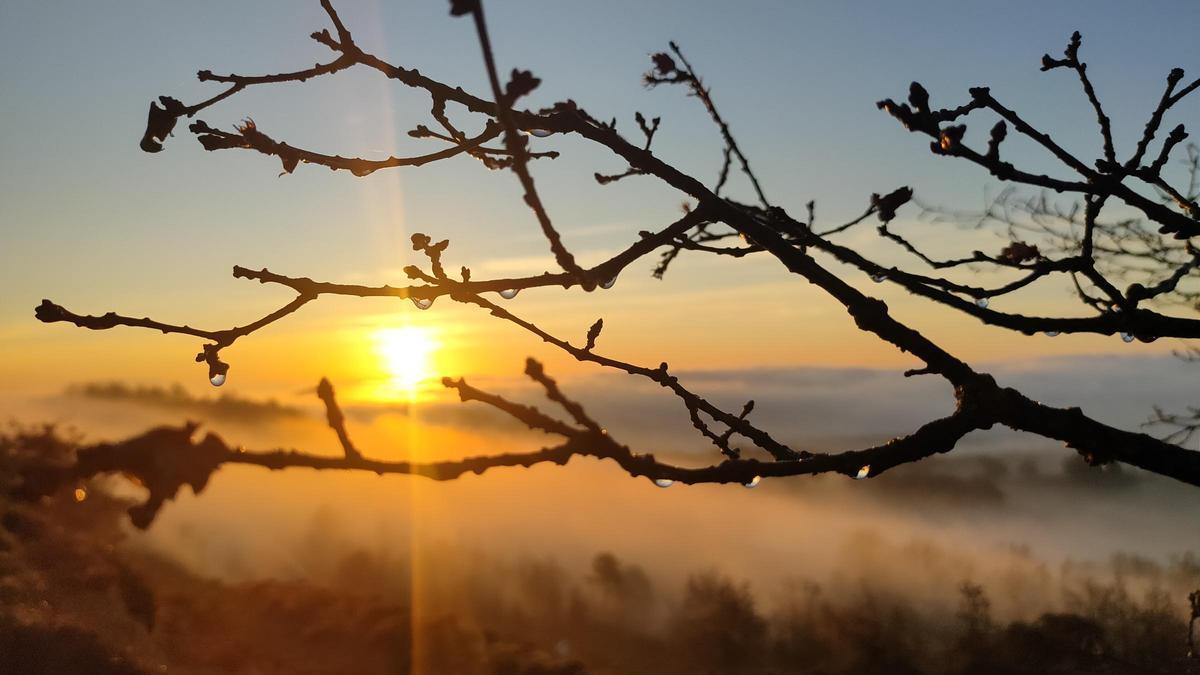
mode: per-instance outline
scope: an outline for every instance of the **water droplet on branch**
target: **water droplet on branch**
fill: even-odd
[[[881,283],[887,279],[887,274],[874,274],[870,276],[871,280],[876,283]]]
[[[511,299],[515,298],[518,294],[520,289],[513,288],[499,291],[498,294],[501,297],[505,299]]]
[[[1132,342],[1136,337],[1131,333],[1123,332],[1119,334],[1121,338],[1126,344]]]
[[[756,487],[760,484],[762,480],[761,476],[754,476],[749,482],[743,483],[743,487],[748,489],[752,489]]]
[[[663,488],[667,488],[673,485],[674,481],[670,479],[663,478],[659,478],[654,480],[654,484],[658,487]]]
[[[1045,331],[1044,334],[1048,337],[1055,337],[1059,335],[1061,331],[1053,330],[1048,330],[1050,331]]]
[[[217,373],[212,375],[210,379],[210,383],[215,387],[220,387],[225,383],[227,378],[226,373]]]
[[[547,137],[555,133],[554,131],[546,129],[531,129],[528,133],[533,136],[538,137]]]
[[[603,289],[611,289],[615,285],[617,278],[614,274],[614,276],[600,283],[599,287]]]
[[[989,304],[989,299],[985,297],[975,299],[975,304],[980,308],[987,308]]]
[[[426,310],[430,308],[434,302],[434,298],[420,298],[413,297],[411,300],[415,307],[421,310]]]
[[[855,480],[860,480],[864,479],[868,477],[870,472],[870,464],[861,467],[855,476]]]

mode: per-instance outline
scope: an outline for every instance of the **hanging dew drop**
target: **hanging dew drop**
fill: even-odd
[[[667,488],[673,485],[674,481],[670,479],[663,478],[659,478],[654,480],[654,484],[658,487],[663,488]]]
[[[610,289],[615,285],[617,278],[614,276],[600,283],[599,286],[600,288],[605,290]]]
[[[225,373],[218,373],[211,376],[210,381],[211,385],[215,387],[219,387],[223,385],[226,381],[227,377]]]
[[[554,131],[546,129],[532,129],[528,132],[531,136],[542,138],[547,137],[555,133]]]
[[[1131,343],[1136,337],[1131,333],[1123,332],[1119,334],[1121,338],[1125,343]]]
[[[756,488],[760,484],[762,480],[761,476],[754,476],[749,482],[743,483],[743,487],[750,489]]]
[[[433,298],[417,298],[410,298],[415,307],[421,310],[426,310],[430,308],[434,302]]]
[[[1044,335],[1048,337],[1055,337],[1059,335],[1061,331],[1054,330],[1044,331]]]
[[[989,299],[985,297],[981,298],[975,299],[975,304],[980,308],[987,308],[989,304]]]
[[[519,289],[513,288],[499,291],[498,294],[501,297],[505,299],[512,299],[516,297],[519,293]]]
[[[876,283],[881,283],[887,279],[887,275],[883,274],[875,274],[870,276],[871,280]]]
[[[870,464],[861,467],[855,476],[855,480],[860,480],[864,479],[868,477],[870,472]]]

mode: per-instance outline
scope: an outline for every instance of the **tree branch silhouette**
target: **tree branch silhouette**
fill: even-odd
[[[957,415],[930,423],[910,435],[872,448],[784,461],[733,458],[705,467],[685,467],[662,462],[651,454],[638,454],[611,437],[579,404],[566,396],[535,359],[527,360],[526,374],[544,387],[547,398],[567,410],[573,424],[555,418],[534,408],[476,388],[461,379],[443,378],[443,385],[456,391],[463,402],[478,401],[512,417],[530,429],[562,438],[560,443],[535,452],[502,453],[435,462],[385,461],[365,458],[350,443],[331,385],[323,379],[317,390],[327,409],[327,416],[345,451],[341,458],[282,449],[255,452],[231,445],[212,432],[196,440],[198,425],[189,423],[179,427],[159,427],[121,442],[96,444],[79,448],[73,465],[60,466],[32,465],[24,477],[21,494],[29,499],[52,493],[64,486],[101,474],[119,472],[135,477],[148,491],[147,501],[130,508],[131,521],[141,529],[149,526],[160,509],[186,484],[197,494],[204,490],[212,474],[223,464],[244,464],[276,470],[288,468],[371,471],[380,474],[407,474],[443,481],[502,467],[528,467],[542,463],[566,464],[572,457],[581,456],[613,461],[631,476],[645,476],[664,488],[673,483],[739,483],[753,488],[761,478],[836,472],[861,478],[939,451],[946,451],[970,429]]]
[[[933,109],[928,91],[914,81],[905,104],[886,99],[877,104],[911,131],[932,137],[932,153],[975,163],[1006,183],[1078,196],[1084,203],[1063,211],[1046,200],[1022,201],[1006,190],[975,225],[1008,224],[1009,243],[996,252],[973,251],[944,261],[932,257],[892,223],[914,194],[908,186],[871,196],[862,216],[817,232],[813,201],[799,218],[767,200],[757,175],[701,78],[673,41],[669,53],[652,54],[646,85],[683,84],[715,123],[723,148],[718,178],[711,189],[651,150],[661,119],[634,115],[642,139],[634,143],[569,99],[534,112],[513,107],[541,82],[530,71],[514,69],[503,87],[480,1],[451,0],[451,15],[471,17],[492,96],[486,99],[362,51],[328,0],[320,1],[333,26],[311,36],[338,55],[332,62],[291,73],[257,76],[199,74],[200,80],[231,85],[223,92],[191,107],[165,96],[152,104],[142,148],[157,153],[180,117],[191,117],[251,86],[300,81],[362,65],[430,96],[432,125],[419,124],[409,135],[447,144],[439,151],[414,157],[367,160],[311,152],[271,139],[249,119],[232,131],[220,131],[197,119],[189,128],[207,150],[246,148],[279,158],[286,174],[307,163],[348,170],[357,175],[468,156],[514,174],[562,272],[496,279],[473,279],[468,266],[452,279],[442,260],[450,242],[414,233],[412,247],[429,258],[429,270],[408,266],[408,286],[339,284],[235,266],[234,277],[287,286],[297,294],[289,303],[245,326],[213,331],[114,314],[80,315],[46,299],[36,310],[37,319],[100,330],[126,325],[205,339],[197,360],[206,363],[214,385],[224,382],[228,367],[219,354],[238,339],[289,315],[323,295],[406,298],[424,310],[440,297],[473,305],[534,335],[576,359],[651,380],[682,401],[694,426],[723,456],[722,462],[697,469],[666,464],[617,442],[531,358],[525,371],[567,415],[568,422],[449,378],[443,381],[465,401],[478,401],[560,441],[534,453],[500,454],[436,463],[386,462],[366,459],[351,442],[330,382],[317,387],[345,456],[334,458],[282,450],[244,453],[211,434],[193,443],[196,427],[160,428],[126,441],[81,449],[77,464],[43,480],[44,485],[110,471],[129,471],[151,486],[151,498],[132,516],[143,528],[184,483],[201,490],[212,472],[226,463],[414,474],[442,481],[495,467],[565,462],[577,455],[611,460],[627,473],[658,482],[756,484],[762,478],[835,472],[862,479],[952,448],[967,434],[1001,425],[1065,443],[1093,465],[1117,461],[1200,486],[1200,454],[1150,435],[1126,431],[1085,416],[1079,408],[1058,408],[1037,402],[966,363],[919,330],[892,317],[887,306],[830,269],[825,258],[999,328],[1021,332],[1119,334],[1125,341],[1200,337],[1200,319],[1166,313],[1173,302],[1200,294],[1191,285],[1200,255],[1189,239],[1200,234],[1200,209],[1196,205],[1198,153],[1189,148],[1192,169],[1187,189],[1175,188],[1162,174],[1171,153],[1187,136],[1181,124],[1170,132],[1150,164],[1142,164],[1168,110],[1200,85],[1200,79],[1178,89],[1184,71],[1175,68],[1132,156],[1118,162],[1109,119],[1078,55],[1081,37],[1073,34],[1062,59],[1043,57],[1042,70],[1073,69],[1101,128],[1101,156],[1089,166],[980,86],[970,89],[971,101],[956,108]],[[842,305],[855,326],[921,361],[905,375],[937,375],[955,391],[955,408],[907,435],[874,447],[836,453],[790,448],[750,421],[753,400],[738,413],[722,410],[679,382],[664,361],[657,368],[633,364],[596,352],[604,321],[592,324],[582,347],[548,332],[481,294],[494,292],[506,299],[524,288],[608,288],[629,265],[662,249],[653,275],[662,277],[684,251],[733,257],[768,256]],[[594,174],[601,186],[635,175],[655,179],[684,197],[684,216],[654,233],[644,232],[620,253],[589,269],[579,267],[551,220],[529,171],[529,160],[557,155],[530,151],[528,135],[570,134],[612,153],[627,165],[620,174]],[[1066,274],[1091,316],[1038,316],[990,307],[990,302]],[[935,272],[921,273],[878,263],[835,238],[875,216],[878,235]],[[1061,179],[1020,169],[1000,156],[1010,126],[1051,155],[1073,175]],[[967,145],[964,119],[978,112],[998,116],[981,153]],[[724,196],[734,159],[758,201],[751,205]],[[1018,276],[995,285],[977,285],[938,275],[983,269]],[[450,106],[481,118],[481,131],[471,136],[449,119]],[[1110,202],[1120,202],[1141,213],[1141,220],[1110,222],[1102,214]],[[748,440],[765,458],[745,458],[733,438]],[[1185,422],[1161,412],[1160,423]],[[502,137],[503,149],[485,145]]]

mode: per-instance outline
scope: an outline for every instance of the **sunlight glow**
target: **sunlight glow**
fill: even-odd
[[[403,326],[376,329],[372,334],[375,351],[380,360],[380,365],[386,376],[386,382],[378,393],[381,398],[406,398],[410,400],[417,399],[422,388],[437,375],[434,363],[434,358],[440,346],[436,332],[429,327]]]

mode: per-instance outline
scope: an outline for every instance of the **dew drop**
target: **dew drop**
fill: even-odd
[[[617,278],[618,277],[614,276],[600,283],[599,286],[600,288],[605,290],[610,289],[615,285]]]
[[[74,491],[73,495],[76,502],[82,502],[86,500],[88,496],[86,489],[82,487],[77,487]]]
[[[1061,331],[1054,330],[1044,331],[1044,335],[1048,337],[1055,337],[1059,335]]]
[[[659,478],[654,480],[654,484],[658,487],[663,488],[667,488],[673,485],[674,481],[670,479],[663,478]]]
[[[855,479],[860,480],[864,479],[868,477],[870,472],[870,464],[861,467],[855,476]]]
[[[1121,338],[1124,342],[1128,343],[1132,342],[1136,337],[1131,333],[1123,332],[1119,334]]]
[[[752,489],[756,487],[760,484],[762,480],[761,476],[754,476],[749,482],[743,483],[743,487],[748,489]]]
[[[227,378],[226,373],[217,373],[212,375],[210,379],[210,383],[215,387],[220,387],[225,383]]]
[[[512,299],[516,297],[519,292],[519,289],[514,288],[510,289],[502,290],[498,292],[499,296],[505,299]]]
[[[421,310],[425,310],[430,308],[434,302],[433,298],[420,298],[413,297],[411,300],[415,307]]]
[[[531,129],[528,133],[533,136],[542,138],[547,137],[555,133],[554,131],[546,129]]]
[[[975,304],[980,308],[987,308],[989,304],[989,299],[985,297],[975,299]]]
[[[883,274],[875,274],[870,276],[871,280],[876,283],[881,283],[887,279],[887,275]]]

